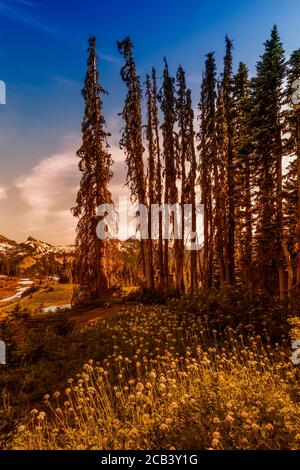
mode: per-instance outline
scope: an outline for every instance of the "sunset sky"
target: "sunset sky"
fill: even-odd
[[[54,244],[73,243],[75,222],[69,210],[74,204],[79,177],[75,152],[80,145],[80,128],[83,111],[83,102],[80,92],[86,68],[86,41],[90,34],[97,35],[100,64],[101,83],[110,93],[104,100],[104,111],[111,137],[110,142],[115,174],[111,189],[115,196],[120,192],[125,181],[124,157],[118,147],[121,124],[118,114],[121,110],[125,91],[119,72],[122,61],[116,49],[116,41],[130,34],[135,45],[134,51],[142,81],[153,64],[157,67],[159,78],[162,74],[163,56],[167,57],[173,74],[180,62],[187,73],[188,84],[192,89],[195,108],[199,100],[201,77],[205,54],[212,50],[216,51],[219,68],[224,54],[224,37],[226,33],[234,40],[234,55],[235,65],[241,60],[248,65],[252,74],[273,24],[277,23],[287,54],[300,47],[300,35],[299,30],[300,8],[299,0],[283,0],[185,1],[127,1],[75,0],[69,1],[47,0],[0,0],[0,79],[7,83],[7,104],[0,107],[0,234],[19,241],[26,239],[29,235]]]

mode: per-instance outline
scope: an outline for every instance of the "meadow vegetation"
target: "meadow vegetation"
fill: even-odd
[[[10,302],[1,308],[1,313],[10,313],[19,305],[21,309],[33,314],[40,314],[42,308],[52,306],[70,304],[72,296],[72,291],[73,287],[72,284],[66,283],[59,283],[54,281],[50,282],[44,282],[35,284],[19,299]]]
[[[22,342],[11,346],[10,353],[14,359],[14,367],[1,374],[1,381],[5,391],[2,413],[6,420],[6,427],[2,432],[6,437],[2,444],[4,448],[25,449],[300,449],[300,402],[299,367],[291,363],[291,336],[286,307],[274,300],[270,303],[259,298],[253,299],[236,290],[200,294],[197,298],[170,299],[164,305],[127,303],[119,313],[96,324],[75,330],[68,320],[62,317],[41,327],[38,323],[35,331],[29,329]]]

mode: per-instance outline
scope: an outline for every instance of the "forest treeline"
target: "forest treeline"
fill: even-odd
[[[140,240],[140,254],[141,284],[147,290],[167,293],[172,290],[194,293],[200,288],[239,286],[286,300],[296,295],[300,287],[300,151],[299,147],[300,109],[292,103],[295,82],[300,76],[300,48],[287,58],[276,26],[274,26],[257,63],[255,76],[250,77],[247,65],[241,62],[235,71],[233,67],[233,41],[226,35],[223,70],[217,71],[215,52],[209,52],[206,56],[197,106],[193,104],[184,69],[181,64],[173,78],[165,58],[162,80],[158,80],[155,68],[150,69],[144,80],[140,78],[134,58],[132,40],[128,37],[116,45],[124,61],[120,74],[126,89],[126,97],[121,115],[123,124],[120,146],[126,157],[127,181],[132,201],[146,205],[149,209],[148,239]],[[95,228],[100,219],[96,212],[97,205],[113,202],[109,186],[112,175],[113,160],[110,154],[102,100],[106,92],[100,84],[95,36],[89,39],[87,71],[82,95],[86,104],[82,128],[82,145],[78,152],[81,181],[73,213],[78,219],[74,273],[76,284],[73,302],[78,303],[94,297],[99,297],[109,288],[106,275],[107,260],[114,250],[113,240],[98,240]],[[151,239],[151,204],[192,204],[192,231],[196,229],[196,206],[199,202],[204,206],[204,243],[200,251],[186,251],[183,239],[164,240],[162,214],[159,218],[158,240]],[[174,225],[174,214],[169,222]]]

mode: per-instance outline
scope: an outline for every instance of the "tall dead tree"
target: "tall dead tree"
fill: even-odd
[[[148,182],[147,186],[148,192],[148,222],[149,244],[151,270],[153,270],[153,258],[152,225],[152,208],[155,203],[155,176],[156,170],[155,166],[156,142],[155,138],[154,111],[153,93],[151,81],[150,77],[147,73],[146,78],[146,88],[147,110],[147,116],[146,135],[148,146]],[[151,275],[153,279],[153,271]]]
[[[184,69],[180,66],[178,67],[176,78],[177,91],[176,96],[176,114],[178,125],[178,149],[179,153],[178,164],[178,173],[181,183],[181,196],[180,200],[181,208],[181,238],[179,244],[180,249],[179,252],[179,260],[178,281],[181,292],[185,292],[184,273],[184,257],[185,235],[185,216],[184,207],[188,200],[186,191],[187,185],[186,165],[188,156],[188,147],[190,144],[189,128],[190,124],[190,110],[187,106],[187,102],[188,96]]]
[[[155,166],[154,185],[154,199],[156,204],[161,208],[163,192],[162,169],[161,156],[160,149],[159,126],[158,107],[157,105],[158,101],[158,97],[156,73],[155,68],[152,68],[152,97],[153,119],[153,123],[154,133],[153,137],[154,141]],[[163,248],[163,215],[161,211],[159,211],[158,230],[158,258],[157,263],[159,274],[159,287],[160,291],[164,291],[164,270],[163,259],[164,255]]]
[[[118,50],[123,56],[125,60],[125,64],[121,69],[121,77],[127,88],[127,93],[123,110],[121,114],[124,121],[124,127],[122,137],[120,141],[120,148],[124,150],[126,155],[127,175],[127,183],[130,189],[132,202],[137,202],[147,208],[147,192],[143,158],[144,150],[142,138],[142,112],[141,108],[142,94],[140,79],[137,73],[136,66],[132,53],[133,45],[130,38],[126,37],[123,41],[117,43]],[[148,238],[141,239],[141,253],[144,277],[144,286],[148,289],[153,290],[154,286],[153,271],[150,241],[148,232]]]
[[[176,145],[174,133],[174,128],[176,121],[175,105],[174,86],[174,80],[169,74],[168,65],[165,58],[165,63],[162,87],[159,96],[161,103],[161,107],[164,118],[162,125],[161,125],[163,137],[163,148],[164,166],[165,188],[164,201],[166,205],[175,206],[178,202],[178,191],[176,183],[177,177]],[[174,267],[176,289],[180,289],[180,285],[179,278],[177,274],[180,270],[180,243],[178,238],[174,238],[174,256],[175,260]],[[164,261],[165,283],[165,287],[168,291],[169,283],[169,240],[166,238],[164,245]],[[171,213],[170,221],[174,233],[175,223],[175,214]]]
[[[200,162],[199,166],[200,174],[201,200],[204,210],[204,242],[203,251],[202,282],[205,287],[212,287],[213,267],[214,229],[213,198],[213,177],[214,173],[217,169],[216,164],[216,116],[215,107],[216,93],[215,89],[216,85],[216,70],[214,54],[209,52],[205,64],[205,70],[202,81],[199,107],[200,115],[200,131],[198,135],[199,143],[198,149],[200,154]]]
[[[109,134],[105,131],[105,121],[102,111],[102,95],[106,93],[99,83],[99,76],[96,51],[96,37],[90,37],[89,42],[87,68],[84,86],[82,93],[85,103],[85,111],[82,126],[82,144],[76,155],[80,158],[79,169],[82,174],[76,201],[76,205],[72,210],[73,216],[78,217],[74,269],[74,276],[75,286],[72,303],[77,304],[101,297],[108,288],[106,269],[106,239],[98,239],[96,232],[97,223],[102,219],[97,214],[97,207],[103,204],[112,204],[112,198],[108,187],[112,174],[111,168],[112,160],[108,150],[107,138]]]
[[[197,236],[197,223],[196,200],[196,190],[197,168],[197,164],[195,148],[194,114],[192,106],[191,90],[188,88],[186,99],[187,121],[187,160],[189,163],[190,167],[187,179],[186,190],[188,195],[187,202],[191,204],[191,208],[192,212],[191,217],[191,230],[193,235],[190,240],[192,247],[190,255],[190,291],[192,296],[197,291],[198,287],[197,258],[197,252],[199,248],[199,240]]]

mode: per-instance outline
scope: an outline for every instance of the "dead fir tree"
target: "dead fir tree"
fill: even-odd
[[[108,149],[106,125],[102,110],[102,95],[107,94],[99,83],[98,62],[96,52],[96,37],[89,38],[87,69],[82,95],[85,103],[85,110],[82,125],[82,144],[77,153],[79,160],[79,169],[82,174],[76,201],[76,205],[72,210],[73,215],[78,218],[74,267],[74,277],[75,285],[72,303],[77,304],[99,298],[107,291],[108,285],[106,271],[106,240],[97,238],[96,228],[100,218],[97,214],[97,207],[103,204],[112,204],[111,194],[108,188],[109,183],[112,177],[112,159]]]
[[[142,135],[142,110],[141,106],[142,96],[142,91],[132,51],[133,45],[130,38],[126,37],[123,41],[117,43],[118,49],[125,59],[125,63],[121,69],[121,77],[127,88],[127,93],[123,110],[121,114],[124,121],[124,125],[122,137],[120,141],[120,148],[124,150],[126,155],[127,175],[127,184],[130,190],[132,202],[137,202],[147,208],[147,192],[143,158],[144,151]],[[154,290],[153,270],[149,232],[145,238],[141,237],[141,254],[143,269],[143,283],[146,288],[150,290]]]

